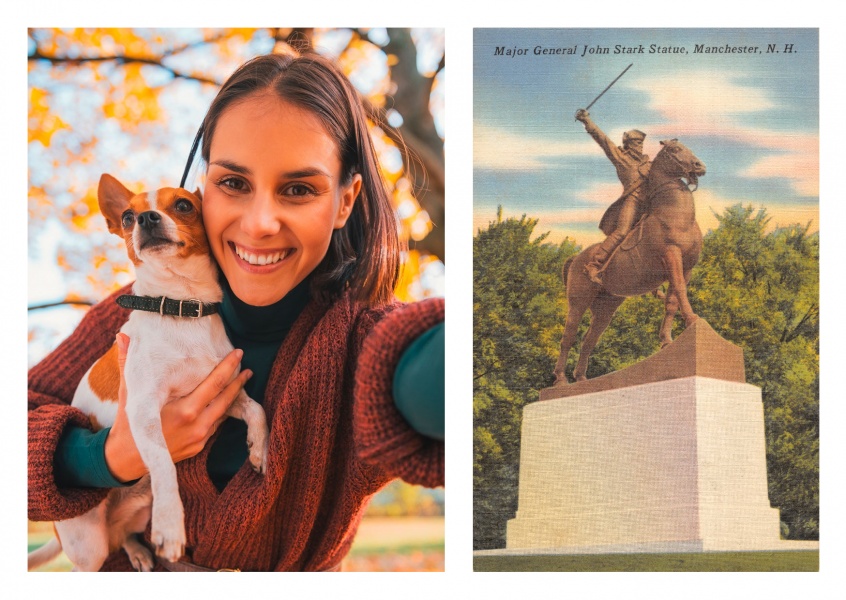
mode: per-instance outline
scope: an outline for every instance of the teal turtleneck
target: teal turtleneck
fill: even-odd
[[[235,348],[244,350],[240,368],[252,370],[253,375],[244,387],[248,395],[260,404],[263,404],[265,390],[273,363],[280,347],[295,321],[310,300],[308,277],[278,302],[267,306],[254,306],[246,304],[234,295],[227,282],[221,278],[221,285],[223,289],[223,299],[220,312],[227,335]],[[209,475],[216,487],[221,490],[249,456],[246,441],[246,424],[239,419],[229,418],[220,427],[220,432],[211,448],[208,463]]]

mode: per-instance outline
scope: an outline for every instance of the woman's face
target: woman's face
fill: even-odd
[[[349,216],[361,185],[361,177],[357,173],[347,185],[341,185],[341,164],[336,144],[313,113],[270,95],[263,94],[248,97],[225,109],[219,118],[211,141],[207,179],[203,196],[203,216],[212,252],[237,298],[251,305],[264,307],[281,299],[315,269],[327,252],[333,230],[343,227]]]

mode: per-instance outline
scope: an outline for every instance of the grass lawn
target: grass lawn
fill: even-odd
[[[717,572],[740,571],[762,572],[775,571],[819,571],[819,551],[804,551],[699,553],[693,554],[616,554],[594,555],[537,555],[515,556],[474,556],[474,571],[505,571],[510,572],[555,571],[629,572],[636,571],[700,571]]]

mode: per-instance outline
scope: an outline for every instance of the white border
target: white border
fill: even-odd
[[[808,0],[787,5],[725,1],[598,2],[593,4],[550,0],[489,1],[475,4],[440,0],[405,2],[323,0],[297,3],[242,3],[214,0],[193,4],[156,0],[133,4],[43,0],[29,3],[4,15],[1,57],[5,79],[1,136],[5,215],[2,220],[3,266],[11,280],[3,286],[3,370],[9,415],[2,422],[7,469],[3,511],[2,568],[6,589],[39,597],[44,593],[63,598],[118,594],[124,597],[148,597],[166,585],[168,598],[183,592],[195,597],[239,597],[246,592],[288,597],[325,597],[336,591],[340,597],[401,598],[473,597],[514,598],[538,594],[575,598],[713,598],[832,598],[842,592],[845,536],[843,515],[844,401],[836,379],[842,356],[838,341],[845,334],[838,299],[845,297],[842,270],[834,262],[835,257],[846,257],[846,234],[835,223],[844,221],[846,196],[841,183],[844,159],[844,94],[846,30],[839,10]],[[445,28],[449,69],[446,98],[447,171],[447,383],[448,387],[446,573],[306,575],[240,574],[213,579],[203,575],[163,580],[157,576],[133,576],[133,581],[110,579],[111,590],[102,588],[103,576],[95,587],[86,576],[27,574],[24,569],[25,505],[24,383],[26,326],[24,317],[26,265],[20,258],[26,246],[26,130],[26,27],[55,25],[220,26],[271,24],[279,22],[324,26],[424,26]],[[821,52],[821,141],[822,318],[822,545],[820,573],[687,573],[472,573],[472,328],[472,43],[473,27],[693,27],[819,27]]]

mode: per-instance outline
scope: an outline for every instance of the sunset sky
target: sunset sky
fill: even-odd
[[[574,118],[575,111],[587,105],[630,64],[634,65],[589,111],[596,124],[620,145],[623,131],[635,128],[647,133],[645,152],[654,158],[661,139],[678,138],[706,164],[708,170],[695,194],[698,220],[704,232],[718,225],[713,213],[738,202],[768,209],[772,226],[811,222],[812,231],[819,228],[819,76],[818,31],[813,29],[478,29],[474,30],[474,233],[494,219],[500,204],[506,217],[525,215],[540,219],[535,233],[551,232],[550,240],[558,242],[566,235],[583,245],[604,239],[597,226],[604,211],[623,191],[609,160]],[[562,52],[572,48],[576,54],[535,54],[536,48]],[[759,47],[759,52],[724,52],[731,48]],[[724,50],[718,53],[695,52],[697,45]],[[653,44],[656,50],[681,47],[681,53],[649,52]],[[584,52],[586,48],[609,48],[606,54]],[[614,52],[616,47],[632,49],[637,53]]]

